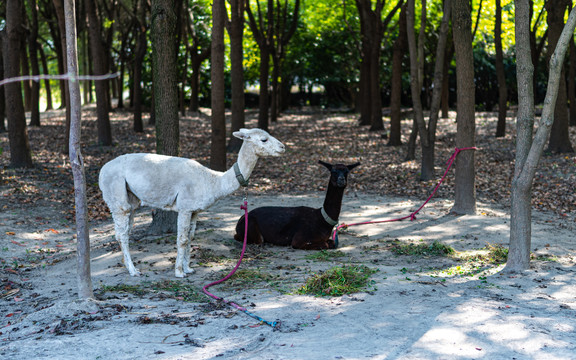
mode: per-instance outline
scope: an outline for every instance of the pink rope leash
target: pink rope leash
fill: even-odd
[[[223,298],[210,293],[207,289],[215,285],[222,283],[232,277],[240,266],[244,256],[246,249],[247,245],[248,223],[248,204],[245,198],[243,204],[240,208],[245,211],[245,228],[243,246],[239,259],[235,267],[223,278],[217,281],[208,284],[203,287],[203,292],[214,299],[222,302],[237,309],[258,320],[276,329],[280,326],[280,321],[269,322],[256,315],[250,312],[244,307],[232,301],[228,301]]]
[[[338,238],[337,233],[339,229],[344,228],[348,228],[349,226],[353,226],[369,224],[373,224],[389,222],[401,221],[408,218],[412,221],[416,219],[416,215],[432,198],[435,194],[437,190],[444,180],[456,157],[460,151],[469,150],[477,150],[477,147],[468,147],[464,148],[455,148],[454,152],[450,158],[447,163],[447,168],[444,173],[442,177],[435,187],[431,195],[427,199],[417,210],[406,216],[400,218],[383,220],[375,221],[370,221],[348,224],[343,223],[335,228],[332,238],[334,242],[336,249],[338,246]]]

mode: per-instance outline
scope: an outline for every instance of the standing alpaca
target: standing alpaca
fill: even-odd
[[[214,171],[191,159],[153,154],[128,154],[117,157],[104,165],[100,171],[99,182],[100,189],[113,217],[117,239],[122,249],[125,264],[131,276],[139,276],[140,272],[134,267],[129,251],[129,234],[132,227],[134,211],[141,205],[178,212],[177,229],[177,254],[175,268],[175,277],[182,277],[195,271],[190,267],[190,246],[195,230],[198,213],[205,210],[219,199],[233,192],[242,185],[246,185],[259,157],[278,156],[284,152],[284,145],[265,131],[260,129],[242,129],[232,134],[243,141],[236,164],[225,172]]]
[[[248,212],[248,243],[261,244],[265,242],[276,245],[291,246],[296,249],[315,250],[336,248],[333,240],[329,240],[333,228],[338,222],[344,191],[347,185],[347,178],[350,171],[361,163],[349,165],[338,164],[334,165],[318,161],[329,170],[331,174],[323,207],[319,209],[304,206],[296,207],[261,207]],[[237,222],[235,239],[243,242],[245,230],[244,215]]]

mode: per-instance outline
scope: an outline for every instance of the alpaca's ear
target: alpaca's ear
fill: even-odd
[[[350,171],[356,167],[362,164],[358,162],[356,163],[351,165],[347,165],[348,170]]]
[[[324,166],[330,171],[331,171],[333,167],[334,166],[330,164],[322,161],[320,159],[318,163]]]
[[[249,132],[248,129],[242,128],[239,131],[233,132],[233,135],[238,138],[244,140],[250,138]]]

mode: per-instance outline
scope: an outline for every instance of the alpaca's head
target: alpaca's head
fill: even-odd
[[[361,164],[359,162],[351,165],[337,164],[333,165],[319,160],[319,163],[327,168],[331,172],[330,183],[334,186],[341,188],[345,188],[347,185],[347,178],[350,171]]]
[[[233,135],[238,138],[243,140],[245,144],[249,142],[255,154],[260,157],[275,156],[280,156],[285,150],[285,146],[278,140],[263,130],[258,128],[250,129],[245,129],[243,128],[238,131],[234,132]]]

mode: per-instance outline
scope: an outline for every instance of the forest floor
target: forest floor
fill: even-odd
[[[67,157],[62,151],[64,140],[63,114],[60,110],[43,113],[41,127],[28,128],[36,168],[23,170],[1,168],[0,205],[0,358],[18,359],[340,359],[573,359],[576,349],[576,155],[544,154],[534,183],[531,269],[519,275],[504,274],[501,250],[508,246],[510,181],[514,165],[514,114],[510,113],[506,138],[494,138],[496,119],[493,113],[477,113],[477,215],[455,216],[449,212],[453,204],[454,169],[450,171],[432,201],[423,208],[415,220],[350,227],[339,236],[340,249],[317,252],[270,246],[249,246],[240,270],[226,283],[210,288],[211,292],[237,302],[268,321],[281,321],[275,329],[202,294],[201,287],[226,275],[236,264],[242,245],[232,239],[243,196],[247,196],[250,209],[268,205],[321,207],[329,175],[317,160],[346,163],[361,162],[351,175],[340,220],[347,223],[398,218],[410,214],[424,202],[437,182],[418,182],[419,160],[404,161],[406,147],[387,147],[382,133],[356,126],[356,115],[322,111],[293,111],[271,126],[271,133],[288,146],[284,156],[259,160],[247,191],[238,190],[200,215],[192,262],[196,272],[183,279],[174,278],[175,235],[150,235],[145,231],[151,219],[147,207],[138,212],[130,250],[143,277],[131,278],[122,263],[111,220],[97,185],[98,171],[105,162],[121,154],[131,152],[155,152],[154,128],[147,127],[143,134],[133,134],[130,114],[120,111],[111,114],[115,146],[97,146],[94,108],[84,109],[83,137],[90,221],[92,276],[96,299],[88,302],[77,302],[73,185]],[[320,297],[295,293],[310,277],[337,266],[366,266],[375,271],[366,289],[352,295]],[[181,122],[181,155],[209,163],[210,119],[206,112],[184,117]],[[436,151],[436,172],[439,179],[455,147],[456,124],[453,115],[439,122]],[[415,250],[437,243],[452,247],[456,253],[440,256]],[[0,134],[0,163],[4,167],[9,161],[8,134]],[[256,125],[256,112],[247,113],[248,128]],[[407,132],[412,126],[407,118],[402,125]],[[571,129],[572,144],[576,145],[576,129]],[[236,155],[230,154],[228,164],[232,164]]]

